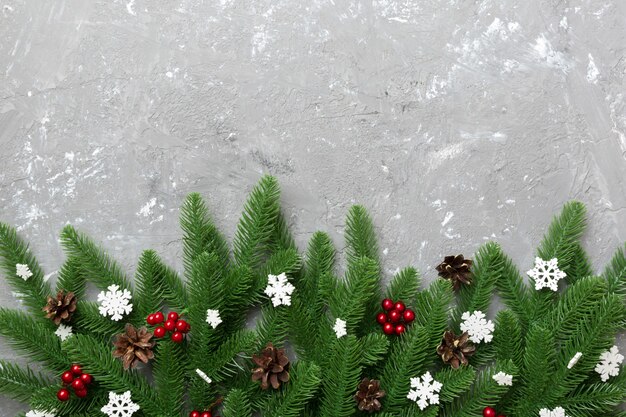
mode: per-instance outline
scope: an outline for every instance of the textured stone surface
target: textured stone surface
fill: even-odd
[[[218,225],[231,237],[246,194],[262,173],[276,174],[283,188],[284,209],[302,248],[313,230],[324,229],[342,246],[343,219],[350,204],[361,203],[369,208],[377,224],[386,275],[405,265],[416,265],[429,282],[434,278],[433,267],[445,253],[471,253],[488,238],[498,240],[523,270],[532,265],[533,251],[552,215],[569,199],[580,199],[589,206],[590,225],[585,244],[598,270],[626,239],[626,143],[625,88],[626,2],[597,0],[449,1],[391,0],[348,1],[221,0],[207,1],[121,0],[42,1],[4,0],[0,2],[0,218],[18,227],[50,274],[57,270],[64,257],[57,243],[58,232],[67,221],[94,236],[132,273],[140,250],[153,247],[179,269],[181,265],[177,210],[186,192],[199,191],[207,198]],[[14,415],[19,406],[2,398],[1,416]],[[12,305],[10,291],[0,292],[0,306]],[[0,357],[14,359],[14,351],[0,344]]]

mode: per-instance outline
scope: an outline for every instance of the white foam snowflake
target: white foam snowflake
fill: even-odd
[[[346,321],[343,320],[339,318],[337,318],[334,325],[333,329],[335,332],[337,338],[340,338],[346,335],[347,335],[346,325]]]
[[[277,275],[268,274],[268,284],[265,290],[265,294],[271,298],[274,307],[281,305],[291,306],[291,295],[295,288],[289,281],[285,273]]]
[[[25,417],[55,417],[55,416],[54,412],[47,412],[35,410],[31,410],[25,414]]]
[[[411,389],[408,394],[407,398],[417,403],[420,410],[424,410],[429,405],[439,404],[439,392],[443,385],[439,382],[433,379],[429,371],[427,372],[420,377],[411,378],[410,382],[411,384]]]
[[[568,369],[572,369],[576,364],[582,356],[582,352],[577,352],[570,360],[568,363],[567,367]]]
[[[139,405],[131,401],[131,392],[127,391],[120,395],[113,392],[109,392],[109,402],[104,406],[101,409],[102,412],[110,417],[131,417],[134,413],[140,409]]]
[[[30,267],[26,264],[16,264],[16,275],[26,281],[27,280],[31,277],[33,276],[33,274],[29,268]]]
[[[600,358],[600,362],[595,366],[595,371],[600,374],[602,381],[606,381],[612,376],[618,376],[620,368],[620,364],[624,361],[624,356],[620,354],[617,346],[612,346],[610,350],[605,352],[601,354]]]
[[[60,341],[65,341],[65,340],[73,335],[72,328],[71,326],[67,326],[63,324],[60,324],[55,332],[55,334],[62,340]]]
[[[492,378],[496,381],[498,385],[503,386],[511,386],[513,385],[512,380],[513,380],[513,376],[500,371],[492,376]]]
[[[527,275],[534,279],[535,283],[535,289],[539,290],[543,288],[548,288],[553,291],[558,291],[558,281],[566,277],[566,274],[558,268],[558,261],[556,257],[546,261],[536,256],[535,261],[535,265],[533,269],[527,271]]]
[[[200,369],[196,369],[196,372],[200,378],[204,380],[207,384],[211,384],[212,383],[212,379],[204,372]]]
[[[487,343],[493,339],[494,323],[490,320],[485,319],[485,314],[481,311],[476,311],[473,313],[468,312],[463,313],[462,318],[463,321],[460,326],[461,331],[463,332],[467,331],[469,335],[470,340],[475,343],[479,343],[483,341]]]
[[[539,412],[539,417],[569,417],[565,414],[565,410],[561,407],[557,407],[552,410],[550,410],[546,408],[542,408]]]
[[[129,314],[132,310],[133,305],[128,302],[131,300],[131,293],[126,289],[120,291],[118,285],[112,285],[108,287],[108,291],[103,291],[99,293],[97,299],[100,304],[99,311],[102,316],[111,316],[112,320],[117,321],[121,320],[124,314]]]
[[[212,309],[208,309],[207,312],[206,322],[214,329],[220,324],[222,323],[222,319],[221,318],[218,310]]]

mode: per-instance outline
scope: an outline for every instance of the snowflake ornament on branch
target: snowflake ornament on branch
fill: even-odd
[[[60,341],[65,341],[65,340],[73,335],[72,328],[73,327],[62,324],[61,323],[55,332],[55,334],[62,340]]]
[[[624,359],[623,355],[619,353],[618,347],[614,345],[610,350],[605,352],[601,354],[600,358],[600,362],[596,365],[595,370],[600,376],[602,381],[605,382],[612,376],[616,376],[619,374],[620,366]]]
[[[475,343],[481,343],[481,341],[488,343],[493,339],[494,323],[490,320],[485,319],[485,314],[481,311],[475,311],[474,313],[466,312],[461,317],[463,321],[460,326],[462,332],[468,332],[470,340]]]
[[[511,386],[513,385],[512,380],[513,380],[513,376],[500,371],[492,376],[492,377],[496,382],[498,385],[503,386]]]
[[[29,268],[30,267],[26,264],[16,264],[16,275],[21,278],[25,281],[29,279],[29,278],[33,276],[33,274]]]
[[[565,410],[561,407],[556,407],[555,409],[551,410],[550,410],[546,408],[542,408],[539,413],[539,417],[570,417],[565,414]]]
[[[131,391],[127,391],[120,395],[116,394],[113,392],[109,392],[109,402],[101,408],[101,411],[109,417],[130,417],[141,408],[131,400]]]
[[[100,304],[99,311],[102,316],[111,316],[112,320],[117,321],[121,320],[124,314],[129,314],[132,310],[133,305],[129,303],[132,295],[127,289],[120,291],[118,285],[112,285],[108,287],[108,291],[103,291],[99,293],[97,299]]]
[[[25,417],[56,417],[54,413],[55,412],[47,412],[35,410],[31,410],[25,414]]]
[[[268,284],[264,292],[267,296],[271,298],[274,307],[282,305],[291,306],[291,295],[296,288],[289,282],[285,272],[278,275],[268,274]]]
[[[429,371],[427,372],[420,377],[411,378],[410,382],[411,384],[411,389],[407,396],[408,399],[416,402],[421,411],[423,410],[429,405],[439,404],[439,392],[443,385],[439,382],[433,379]]]
[[[343,320],[339,318],[337,318],[334,325],[333,329],[335,332],[337,338],[340,338],[346,335],[347,335],[346,325],[346,321]]]
[[[543,288],[548,288],[551,290],[556,292],[558,289],[558,281],[566,277],[566,274],[558,268],[558,262],[557,258],[553,258],[548,261],[545,261],[537,256],[535,259],[535,267],[527,272],[528,276],[534,279],[535,283],[535,289],[540,290]]]
[[[209,325],[214,329],[220,324],[222,323],[222,319],[221,318],[218,310],[212,309],[208,309],[207,312],[207,316],[206,320]]]

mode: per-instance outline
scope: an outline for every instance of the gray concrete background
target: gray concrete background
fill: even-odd
[[[524,271],[532,265],[533,252],[551,217],[567,199],[580,199],[588,205],[591,226],[584,242],[598,270],[626,239],[626,140],[625,89],[626,2],[586,0],[425,1],[421,0],[315,1],[273,0],[73,0],[43,1],[1,0],[0,9],[0,219],[14,225],[28,239],[52,280],[64,257],[56,240],[63,225],[69,222],[92,235],[132,274],[140,250],[153,247],[177,268],[181,268],[178,208],[186,193],[196,190],[206,196],[217,223],[231,237],[246,195],[262,173],[276,174],[282,184],[284,208],[301,248],[315,229],[329,231],[341,249],[344,217],[350,204],[361,203],[369,208],[378,228],[386,275],[405,265],[417,266],[429,282],[436,276],[432,269],[445,254],[460,252],[469,255],[488,239],[498,240]],[[11,416],[21,407],[2,398],[0,416]],[[14,305],[10,291],[1,291],[0,306]],[[2,341],[0,357],[13,360],[15,353]]]

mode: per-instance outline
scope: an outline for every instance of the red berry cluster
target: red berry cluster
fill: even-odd
[[[57,398],[61,401],[66,401],[70,399],[70,392],[68,387],[72,388],[77,397],[82,398],[87,397],[87,386],[91,384],[93,380],[90,374],[82,372],[81,366],[77,364],[73,364],[69,371],[64,372],[61,376],[61,379],[65,386],[66,387],[60,389],[57,393]]]
[[[211,412],[209,411],[200,412],[195,410],[189,414],[189,417],[211,417],[213,416]],[[214,417],[218,417],[220,416],[216,416]]]
[[[171,340],[177,343],[181,343],[184,338],[184,334],[188,333],[190,329],[190,325],[184,320],[179,318],[179,314],[175,312],[169,312],[166,319],[161,311],[148,315],[146,322],[151,325],[157,325],[163,323],[163,325],[155,328],[153,332],[156,338],[161,338],[165,336],[168,331],[173,333],[171,335]]]
[[[376,319],[378,323],[382,325],[383,330],[385,334],[389,335],[393,334],[400,335],[406,331],[405,325],[411,323],[415,318],[415,314],[413,310],[407,309],[405,305],[402,301],[394,302],[390,299],[384,299],[382,302],[382,308],[386,311],[378,314]]]
[[[497,414],[495,409],[491,407],[485,407],[483,411],[483,417],[496,417],[496,413]],[[506,417],[503,415],[497,415],[497,417]]]

